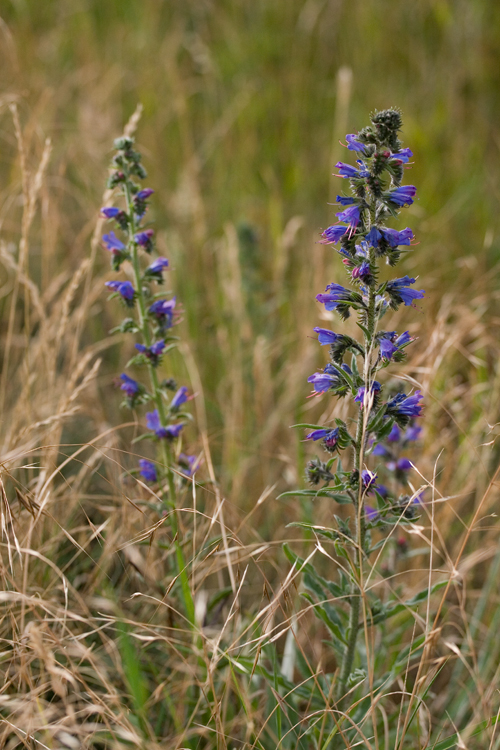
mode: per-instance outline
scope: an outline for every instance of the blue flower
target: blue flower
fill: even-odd
[[[372,452],[373,452],[373,455],[382,456],[388,456],[390,455],[388,449],[380,443],[375,446],[375,447]]]
[[[115,218],[122,211],[118,208],[114,207],[105,207],[101,208],[101,214],[108,219]]]
[[[322,236],[325,239],[318,241],[322,244],[328,244],[337,243],[346,232],[347,232],[348,228],[344,226],[340,225],[335,225],[330,227],[323,231]]]
[[[317,372],[312,375],[308,378],[308,382],[313,384],[314,391],[318,393],[322,393],[326,391],[339,385],[339,380],[337,376],[330,373],[326,372]]]
[[[114,292],[119,294],[128,306],[132,306],[135,296],[135,291],[133,285],[128,281],[109,281],[104,284]]]
[[[135,196],[134,200],[143,202],[144,201],[151,196],[154,192],[154,190],[150,188],[145,188],[141,190],[135,195]]]
[[[140,473],[146,482],[155,483],[157,480],[157,475],[156,468],[154,463],[148,460],[144,459],[140,459],[139,462],[140,469]]]
[[[188,455],[180,452],[178,459],[179,464],[182,468],[184,474],[188,476],[192,476],[194,472],[200,466],[201,462],[201,458],[194,455]]]
[[[410,442],[415,441],[419,439],[422,432],[422,427],[417,425],[409,426],[404,435],[404,440]]]
[[[361,476],[363,487],[366,489],[372,488],[375,484],[378,475],[368,470],[364,470],[361,472]]]
[[[351,301],[352,297],[349,291],[340,285],[332,283],[326,286],[326,291],[331,293],[325,293],[319,294],[315,297],[319,302],[325,305],[326,310],[330,311],[336,308],[339,303]]]
[[[390,360],[396,351],[397,351],[404,347],[413,340],[407,331],[399,336],[397,336],[396,332],[386,332],[380,336],[379,341],[380,353],[383,358]]]
[[[335,166],[339,171],[340,175],[345,178],[354,178],[360,176],[359,170],[352,166],[348,164],[342,162],[338,162]]]
[[[306,439],[315,441],[319,440],[323,440],[324,447],[329,450],[333,450],[337,445],[339,434],[339,428],[332,429],[319,429],[312,432],[307,435]]]
[[[114,253],[117,252],[123,252],[126,248],[125,244],[118,239],[113,231],[112,231],[102,237],[107,250]]]
[[[355,402],[359,403],[361,408],[362,408],[365,400],[365,396],[366,388],[363,386],[358,389],[356,397],[354,399]],[[373,381],[370,388],[370,394],[375,398],[376,394],[381,391],[381,384],[377,381]]]
[[[163,270],[169,266],[169,262],[167,258],[163,257],[159,257],[147,267],[144,276],[146,280],[153,279],[159,283],[163,283]]]
[[[413,155],[413,153],[410,148],[405,148],[393,154],[391,158],[393,159],[397,159],[403,162],[403,163],[407,163],[409,160]]]
[[[162,354],[165,347],[165,342],[163,339],[154,343],[151,347],[147,347],[144,345],[139,343],[134,345],[138,352],[143,354],[152,362],[153,366],[157,366],[160,360]]]
[[[409,289],[409,284],[414,284],[416,280],[406,275],[406,276],[388,282],[386,288],[387,293],[388,293],[395,304],[400,304],[404,303],[406,307],[412,305],[414,300],[423,298],[426,290],[420,290],[420,291]]]
[[[363,258],[368,259],[369,259],[369,246],[367,242],[363,240],[360,244],[356,245],[355,244],[356,255]]]
[[[359,206],[355,205],[347,208],[343,211],[336,213],[337,218],[341,221],[348,223],[350,232],[350,234],[354,233],[358,224],[360,220],[360,213]]]
[[[327,329],[316,327],[312,330],[318,334],[318,342],[322,345],[333,345],[339,339],[344,337]]]
[[[373,248],[377,248],[379,243],[383,236],[379,230],[373,225],[370,230],[366,236],[366,240]]]
[[[423,406],[421,402],[422,398],[422,395],[420,391],[416,391],[415,394],[408,396],[403,393],[399,393],[387,403],[387,412],[389,415],[409,417],[416,417],[421,416]]]
[[[147,252],[150,253],[153,248],[153,242],[154,230],[150,229],[147,229],[136,234],[134,237],[135,242],[140,246]]]
[[[351,274],[353,279],[359,279],[362,281],[364,281],[370,277],[371,273],[370,265],[367,261],[363,261],[360,266],[353,268]]]
[[[163,426],[161,424],[159,413],[157,409],[152,412],[146,413],[146,424],[148,429],[154,431],[157,438],[162,439],[173,439],[179,435],[184,425],[182,424]]]
[[[188,400],[188,387],[183,386],[177,390],[170,403],[170,410],[176,410]]]
[[[391,359],[394,353],[397,351],[397,347],[393,344],[391,339],[390,334],[386,334],[384,337],[380,338],[379,343],[380,353],[383,358],[387,359]]]
[[[411,185],[399,187],[392,191],[388,192],[388,197],[391,202],[395,203],[400,206],[411,205],[416,194],[416,187]]]
[[[365,504],[364,507],[365,513],[368,521],[371,522],[375,522],[379,516],[379,514],[377,510],[371,506]]]
[[[162,257],[158,257],[154,262],[147,267],[146,272],[150,274],[161,274],[163,269],[169,266],[169,262],[167,258]]]
[[[120,377],[123,382],[120,388],[131,400],[139,393],[140,389],[139,383],[125,373],[121,373]]]
[[[400,231],[390,228],[383,228],[383,235],[390,247],[394,248],[400,245],[410,245],[411,239],[413,239],[414,235],[411,229],[407,227],[404,230]]]
[[[345,197],[337,195],[336,200],[336,202],[342,205],[347,206],[354,204],[356,202],[354,198],[349,197]]]
[[[176,299],[175,297],[170,300],[158,299],[149,308],[149,313],[156,318],[159,326],[163,331],[173,326],[174,311],[176,303]]]
[[[360,142],[356,140],[356,134],[349,134],[345,136],[348,144],[347,149],[358,152],[359,151],[365,151],[365,145]]]
[[[399,442],[401,435],[401,431],[397,423],[393,424],[392,428],[387,438],[388,443],[389,442]]]

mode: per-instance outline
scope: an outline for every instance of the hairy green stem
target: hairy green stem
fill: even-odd
[[[354,556],[349,602],[350,604],[349,633],[348,641],[343,656],[337,688],[337,697],[339,710],[343,708],[348,680],[353,668],[356,652],[357,639],[360,625],[359,621],[361,605],[363,570],[363,562],[365,551],[366,525],[366,519],[364,511],[364,495],[361,475],[366,439],[366,428],[369,416],[368,410],[364,407],[361,411],[358,419],[355,443],[354,462],[354,469],[359,472],[359,489],[355,504],[355,536],[356,552]],[[371,376],[371,354],[377,321],[375,307],[376,294],[374,288],[370,285],[368,304],[366,314],[366,326],[369,336],[364,336],[365,351],[364,378],[365,394],[369,394],[372,385]],[[370,265],[374,265],[375,260],[373,250],[370,254]]]

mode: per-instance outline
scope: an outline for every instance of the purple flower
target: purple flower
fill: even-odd
[[[174,311],[176,303],[176,299],[175,297],[170,300],[166,300],[160,299],[155,301],[149,308],[149,313],[155,317],[161,329],[164,330],[172,327],[173,323]]]
[[[389,455],[389,451],[380,443],[378,444],[377,444],[373,450],[373,455],[381,456],[385,456],[384,457]]]
[[[339,432],[339,428],[335,428],[333,429],[319,429],[312,432],[307,435],[306,439],[315,441],[319,440],[323,440],[324,446],[331,450],[335,448],[337,444],[338,440]]]
[[[366,236],[366,240],[373,248],[377,248],[379,243],[383,236],[379,230],[373,225],[370,230]]]
[[[388,443],[389,442],[399,442],[401,435],[401,431],[399,427],[396,423],[394,423],[390,432],[387,438]]]
[[[371,506],[365,504],[364,508],[367,519],[370,522],[375,522],[379,516],[379,514],[377,510]]]
[[[153,242],[154,230],[150,229],[147,229],[136,234],[134,237],[135,242],[145,250],[146,252],[150,253],[153,248]]]
[[[356,397],[354,399],[355,402],[359,403],[362,409],[365,399],[365,394],[366,390],[364,386],[361,386],[358,390]],[[377,380],[372,382],[370,390],[370,394],[374,396],[381,390],[381,385]]]
[[[143,478],[147,482],[153,483],[157,481],[157,475],[156,468],[154,463],[148,460],[144,459],[140,459],[139,462],[140,469],[140,473]]]
[[[413,153],[409,148],[405,148],[393,154],[391,158],[399,160],[406,164],[413,155]]]
[[[405,346],[413,340],[408,331],[407,331],[402,334],[398,336],[394,342],[397,348],[401,348],[401,347]]]
[[[386,498],[388,494],[388,490],[386,486],[382,484],[378,484],[376,489],[379,495],[380,495],[384,498]]]
[[[152,274],[156,274],[154,275],[161,274],[163,269],[169,266],[169,262],[167,258],[162,257],[158,257],[154,262],[147,267],[146,272],[151,275]]]
[[[339,171],[340,175],[345,178],[352,178],[359,177],[359,170],[352,166],[348,164],[342,162],[338,162],[335,166]]]
[[[113,207],[104,207],[102,208],[101,209],[101,214],[105,217],[109,219],[114,218],[121,212],[119,208]]]
[[[135,344],[135,348],[141,353],[145,355],[152,363],[155,367],[159,363],[161,354],[162,354],[165,347],[165,343],[163,339],[156,342],[149,348],[142,344]]]
[[[411,229],[407,227],[403,230],[399,231],[391,228],[383,228],[383,235],[389,246],[394,248],[400,245],[410,245],[411,239],[415,238]]]
[[[367,261],[363,261],[360,266],[354,267],[351,273],[353,279],[361,279],[359,280],[364,281],[369,277],[371,273],[370,265]]]
[[[413,468],[412,464],[409,459],[405,457],[402,457],[398,459],[396,466],[397,470],[402,471],[407,471]]]
[[[332,374],[325,372],[317,372],[312,375],[308,378],[308,382],[313,384],[314,391],[318,393],[322,393],[332,388],[336,387],[339,383],[338,377]]]
[[[392,191],[388,192],[388,197],[391,202],[395,203],[400,206],[411,205],[416,194],[416,187],[411,185],[399,187]]]
[[[188,455],[180,452],[178,459],[179,464],[183,469],[184,474],[191,477],[194,472],[200,466],[201,460],[200,458],[194,455]]]
[[[343,211],[336,213],[338,219],[343,222],[348,223],[349,227],[349,232],[351,236],[354,233],[358,224],[360,220],[360,215],[359,206],[355,205],[347,208]]]
[[[104,284],[114,292],[118,293],[130,307],[133,303],[135,292],[134,288],[131,283],[131,282],[127,281],[109,281]]]
[[[396,332],[385,332],[379,339],[380,353],[382,357],[390,360],[396,351],[405,346],[413,340],[407,331],[399,336],[396,335]]]
[[[397,416],[416,417],[421,415],[423,406],[421,402],[422,398],[422,395],[420,391],[416,391],[415,394],[408,396],[403,393],[399,393],[387,403],[387,411]]]
[[[125,373],[121,373],[120,377],[123,382],[120,388],[131,400],[139,393],[140,389],[139,383]]]
[[[145,188],[141,190],[135,195],[135,199],[136,201],[140,201],[142,202],[146,200],[154,193],[154,190],[150,188]]]
[[[347,149],[354,151],[364,151],[365,147],[362,143],[356,140],[356,134],[346,134],[346,140],[348,144]]]
[[[389,334],[388,334],[379,340],[380,355],[384,358],[390,360],[395,352],[397,351],[397,347],[393,344],[391,338]]]
[[[340,239],[347,231],[347,227],[340,225],[335,225],[326,229],[322,234],[323,239],[319,241],[321,245],[322,244],[330,244],[337,243]]]
[[[404,438],[405,441],[412,442],[418,440],[422,432],[422,427],[417,425],[413,425],[408,428],[405,433]]]
[[[165,427],[161,425],[159,413],[157,409],[152,412],[146,413],[146,424],[148,429],[154,431],[157,438],[161,439],[165,438],[172,439],[179,435],[184,425],[183,424],[169,425]]]
[[[351,293],[340,285],[332,283],[326,287],[326,291],[331,293],[323,294],[319,294],[315,297],[320,303],[325,304],[326,310],[330,311],[336,308],[339,303],[346,302],[351,300]]]
[[[188,387],[183,386],[177,390],[170,403],[170,410],[176,410],[183,404],[188,400]]]
[[[355,203],[355,199],[350,197],[345,197],[337,195],[336,200],[336,202],[342,205],[347,206],[351,205]]]
[[[362,484],[365,489],[368,489],[374,486],[378,475],[368,470],[363,470],[361,473]]]
[[[122,252],[126,250],[126,246],[118,239],[113,231],[112,231],[102,237],[107,250],[114,253],[118,252]]]
[[[404,277],[392,280],[387,283],[386,290],[396,304],[404,304],[406,307],[412,305],[414,300],[423,298],[426,290],[413,290],[409,288],[409,284],[414,284],[416,280],[406,275]]]
[[[316,327],[312,330],[318,334],[318,342],[322,345],[333,345],[337,340],[342,338],[343,336],[335,333],[327,329]]]

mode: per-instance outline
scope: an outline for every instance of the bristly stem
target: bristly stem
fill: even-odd
[[[360,622],[359,622],[362,591],[363,573],[363,561],[365,553],[366,519],[363,506],[364,500],[363,484],[360,479],[358,493],[354,503],[355,517],[355,540],[356,544],[351,575],[350,597],[349,638],[344,652],[336,691],[339,708],[342,708],[348,680],[353,668]],[[364,380],[365,394],[369,394],[371,386],[371,360],[372,344],[376,328],[375,299],[376,295],[374,289],[370,287],[366,318],[368,335],[364,334]],[[369,410],[365,407],[360,412],[357,423],[354,456],[354,470],[361,476],[364,451],[366,440],[366,428]],[[370,254],[371,265],[376,266],[373,250]]]

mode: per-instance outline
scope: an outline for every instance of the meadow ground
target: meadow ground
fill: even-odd
[[[500,400],[499,227],[500,7],[486,0],[422,0],[417,4],[368,0],[174,0],[72,0],[10,0],[0,12],[0,249],[2,536],[0,747],[12,748],[331,748],[326,729],[314,738],[305,733],[309,720],[327,726],[331,702],[322,679],[337,669],[324,626],[300,596],[302,586],[282,548],[285,541],[326,575],[334,563],[312,536],[286,525],[296,521],[330,524],[331,500],[277,499],[280,493],[304,485],[303,465],[314,452],[289,425],[343,416],[343,403],[308,398],[307,377],[326,361],[313,336],[312,327],[331,323],[314,296],[345,274],[335,251],[316,242],[322,229],[333,223],[338,182],[331,174],[335,163],[347,154],[338,140],[363,126],[372,110],[400,106],[404,117],[403,140],[415,153],[411,176],[420,196],[404,216],[420,242],[401,264],[401,274],[417,275],[427,295],[416,311],[399,311],[397,327],[419,337],[398,375],[420,385],[425,397],[424,432],[412,485],[429,484],[424,515],[407,539],[409,551],[373,574],[381,590],[406,600],[433,581],[449,581],[416,615],[403,611],[388,629],[367,636],[366,649],[392,666],[403,649],[424,633],[423,647],[393,679],[394,698],[373,707],[372,748],[499,748],[500,734],[482,724],[498,713],[499,605],[498,493]],[[121,410],[115,379],[131,354],[131,342],[121,334],[109,334],[119,317],[103,286],[111,276],[99,218],[112,142],[128,122],[135,129],[154,192],[151,209],[161,252],[171,260],[170,284],[182,305],[181,342],[165,373],[188,381],[196,395],[188,445],[205,459],[196,484],[185,483],[181,532],[201,629],[194,641],[177,608],[170,538],[153,497],[128,474],[142,454],[135,418]],[[316,681],[323,703],[287,694],[301,680]]]

